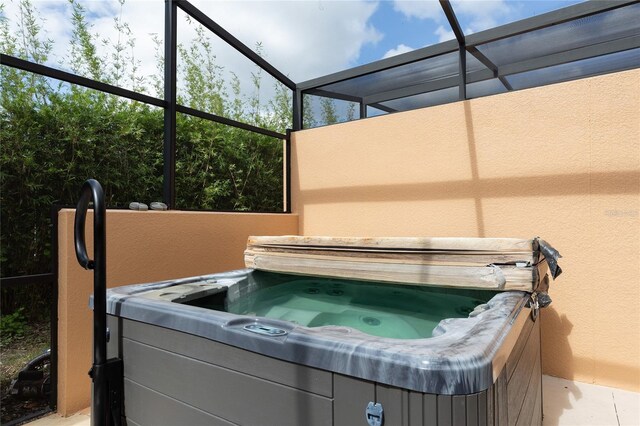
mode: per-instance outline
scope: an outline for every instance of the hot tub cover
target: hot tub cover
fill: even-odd
[[[550,267],[552,278],[557,277],[561,271],[557,264],[560,254],[542,239],[480,238],[380,237],[375,238],[311,236],[250,236],[245,253],[245,266],[254,269],[285,273],[391,282],[407,284],[489,289],[494,290],[517,290],[533,292],[546,283],[545,277]]]

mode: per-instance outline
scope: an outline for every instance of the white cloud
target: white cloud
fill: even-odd
[[[450,29],[446,29],[444,26],[440,25],[434,32],[438,37],[440,42],[451,40],[455,38],[455,36],[454,32]]]
[[[414,0],[410,1],[402,0],[394,0],[394,10],[400,12],[406,16],[421,19],[429,19],[439,23],[444,17],[444,15],[441,7],[439,1],[435,0]]]
[[[194,0],[193,4],[253,50],[258,42],[262,44],[264,58],[294,81],[299,82],[354,66],[364,45],[377,43],[383,35],[370,23],[379,3],[364,0],[350,1],[224,1]],[[111,45],[118,42],[118,33],[114,26],[114,19],[119,16],[128,23],[135,42],[135,48],[126,50],[140,63],[140,75],[147,76],[157,74],[155,52],[151,34],[155,34],[163,43],[164,29],[164,0],[127,0],[122,9],[117,1],[95,0],[80,1],[87,12],[92,34],[97,33],[98,55],[104,57],[112,54],[114,50],[103,47],[101,40],[109,40]],[[32,0],[44,22],[45,37],[54,40],[54,49],[47,65],[68,70],[71,33],[71,9],[67,0]],[[212,35],[217,62],[224,67],[225,73],[236,72],[249,95],[251,73],[257,70],[256,65]],[[178,41],[188,45],[195,35],[194,27],[178,20]],[[17,0],[8,0],[5,5],[5,14],[15,28],[18,7]],[[264,97],[268,98],[272,92],[272,79],[263,72]],[[154,96],[153,90],[149,87],[145,91]]]
[[[194,4],[244,43],[251,47],[257,42],[262,42],[267,60],[295,81],[301,81],[330,73],[355,65],[361,49],[365,44],[378,42],[383,36],[368,22],[378,7],[378,3],[363,1],[241,1],[222,2],[200,1]]]
[[[405,53],[415,50],[415,49],[404,44],[399,44],[397,47],[389,50],[383,55],[383,59]]]
[[[503,22],[505,18],[516,12],[513,2],[510,3],[505,0],[452,0],[452,6],[456,14],[459,18],[464,16],[467,23],[464,28],[465,34],[477,32],[494,27]]]
[[[296,82],[300,82],[351,67],[356,65],[363,46],[370,43],[375,44],[382,38],[382,34],[372,26],[369,20],[378,7],[377,3],[361,1],[322,2],[296,1],[245,1],[215,2],[199,0],[193,4],[253,50],[258,42],[262,45],[263,57],[280,71]],[[224,65],[227,71],[233,71],[239,76],[245,96],[254,92],[250,83],[251,73],[256,71],[256,66],[224,43],[217,43],[215,48],[220,64]],[[261,99],[270,99],[275,80],[264,72],[260,95]],[[184,37],[178,40],[186,40],[189,32],[179,31]]]
[[[516,13],[522,2],[509,2],[505,0],[452,0],[452,6],[457,17],[463,28],[465,34],[469,34],[493,27],[503,22],[508,17]],[[418,0],[414,1],[394,0],[394,10],[403,13],[406,17],[432,21],[440,25],[433,33],[439,37],[439,41],[446,41],[454,38],[441,6],[437,0]]]
[[[118,42],[119,37],[114,25],[115,18],[121,16],[123,22],[128,22],[131,30],[131,36],[136,42],[135,48],[127,48],[126,55],[132,55],[136,61],[140,61],[139,76],[149,76],[155,73],[155,54],[150,34],[155,33],[163,37],[164,15],[163,1],[128,1],[121,10],[119,3],[115,1],[79,1],[85,10],[90,32],[94,39],[98,56],[110,61],[113,50],[105,47],[103,41],[108,40],[111,45]],[[70,60],[72,32],[72,9],[67,0],[32,0],[41,30],[40,38],[52,40],[52,50],[46,65],[71,72]],[[19,19],[19,6],[17,0],[10,0],[5,3],[5,14],[12,29],[16,30]],[[132,85],[122,81],[121,86],[130,89]],[[148,86],[145,93],[156,95]],[[125,43],[125,37],[121,37],[120,41]]]

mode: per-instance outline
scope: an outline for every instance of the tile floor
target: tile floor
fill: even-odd
[[[548,376],[543,376],[544,408],[544,426],[640,426],[640,393],[636,393],[612,388],[565,380]],[[66,419],[54,414],[30,423],[29,426],[90,426],[89,410],[85,410]]]
[[[69,417],[62,417],[57,414],[52,414],[48,416],[38,419],[28,424],[28,426],[90,426],[90,410],[91,409],[87,408]]]
[[[543,376],[544,420],[544,426],[592,426],[640,426],[640,393],[631,392],[618,389],[565,380],[548,376]]]

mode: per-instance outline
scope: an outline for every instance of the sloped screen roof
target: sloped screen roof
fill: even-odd
[[[303,94],[311,94],[356,102],[387,112],[400,111],[564,81],[639,67],[640,63],[640,3],[625,1],[610,2],[591,1],[470,35],[457,40],[450,41],[395,57],[299,84]],[[465,69],[465,79],[460,78],[460,69]],[[454,17],[452,27],[458,25]],[[462,83],[465,91],[459,90]],[[461,61],[462,50],[465,60]]]

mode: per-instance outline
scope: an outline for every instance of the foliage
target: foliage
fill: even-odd
[[[52,204],[73,205],[77,201],[79,188],[87,178],[97,178],[104,187],[108,207],[126,207],[130,201],[161,201],[163,172],[163,109],[64,83],[2,65],[0,72],[0,196],[1,232],[0,257],[3,276],[41,273],[50,269],[51,237],[50,215]],[[279,211],[283,205],[282,141],[178,113],[176,181],[177,208],[256,211]],[[197,39],[189,46],[180,45],[181,104],[281,132],[291,124],[291,91],[282,85],[276,85],[274,98],[266,102],[260,99],[261,72],[253,73],[251,96],[241,96],[238,77],[225,78],[205,31],[196,27]],[[107,52],[101,57],[85,11],[78,0],[69,0],[72,12],[69,24],[72,36],[67,56],[68,66],[76,73],[99,81],[140,90],[149,87],[159,92],[162,87],[161,73],[147,80],[138,74],[139,61],[132,54],[135,41],[127,24],[119,17],[113,22],[118,34],[117,41],[101,40]],[[46,38],[42,22],[30,0],[18,0],[19,4],[18,31],[11,29],[0,3],[0,52],[38,63],[47,63],[54,42]],[[2,312],[8,312],[34,298],[27,289],[12,290],[2,288]],[[46,292],[38,302],[45,311],[48,306]],[[162,71],[162,55],[158,53],[157,69]]]
[[[11,382],[25,366],[29,361],[40,355],[51,346],[50,337],[50,324],[48,320],[30,324],[25,327],[25,331],[22,337],[5,338],[3,333],[0,348],[0,392],[0,424],[7,424],[11,421],[22,417],[27,414],[45,408],[48,404],[48,400],[23,400],[12,396],[9,392]],[[46,364],[41,366],[45,371],[48,367]]]
[[[15,337],[22,337],[27,329],[27,323],[23,314],[24,308],[18,308],[17,310],[10,314],[0,316],[0,336],[4,345],[5,344]]]
[[[160,200],[162,165],[162,112],[145,105],[75,86],[55,82],[40,76],[2,66],[0,77],[1,88],[0,133],[2,144],[0,155],[0,194],[2,205],[2,273],[6,276],[43,272],[49,269],[51,205],[56,204],[74,205],[82,182],[92,176],[104,184],[108,206],[114,207],[123,206],[133,199]],[[72,51],[70,58],[72,68],[80,72],[84,70],[97,79],[109,81],[110,77],[102,72],[80,6],[72,2],[74,6]],[[1,23],[2,49],[25,59],[40,62],[46,62],[52,43],[39,43],[40,28],[32,18],[27,28],[20,26],[20,40],[34,40],[21,45],[11,38],[6,20]],[[29,1],[21,1],[21,10],[29,17],[35,14]]]
[[[321,106],[321,112],[322,122],[328,124],[326,125],[338,123],[338,116],[334,102],[328,98],[322,98],[320,102]]]
[[[349,101],[337,101],[334,99],[312,95],[312,96],[307,95],[303,97],[304,102],[303,109],[304,116],[303,117],[304,127],[307,128],[335,124],[356,119],[356,109],[357,103]]]

